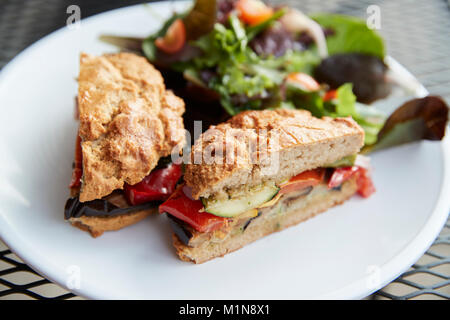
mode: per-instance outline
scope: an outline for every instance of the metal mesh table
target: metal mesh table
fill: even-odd
[[[417,77],[431,93],[441,96],[450,103],[450,14],[449,3],[444,0],[399,0],[395,1],[371,0],[305,0],[299,1],[277,0],[272,3],[285,3],[299,8],[306,12],[333,12],[353,15],[363,18],[367,18],[367,9],[369,5],[379,5],[381,16],[381,33],[386,42],[388,53],[394,57]],[[64,26],[67,18],[66,8],[74,2],[70,0],[3,0],[0,4],[0,68],[26,47],[52,31]],[[450,220],[448,220],[440,235],[422,258],[418,261],[406,272],[391,283],[368,298],[375,299],[450,299]],[[0,299],[76,299],[80,298],[43,278],[34,272],[7,248],[4,244],[0,241]],[[78,0],[76,4],[80,6],[82,18],[111,9],[143,2],[138,0],[121,1],[117,0],[100,1]]]

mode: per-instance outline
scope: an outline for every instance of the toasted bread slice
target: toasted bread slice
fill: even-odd
[[[145,58],[129,53],[110,54],[101,56],[94,56],[82,53],[80,60],[78,102],[80,125],[79,134],[82,140],[83,175],[79,201],[83,202],[101,198],[115,190],[123,188],[124,183],[135,184],[141,181],[157,165],[159,158],[170,154],[175,146],[184,142],[185,136],[182,115],[184,111],[184,102],[170,91],[166,91],[162,76]]]
[[[349,155],[356,154],[364,144],[364,131],[352,118],[315,118],[307,110],[281,110],[248,111],[238,114],[226,122],[212,127],[202,134],[193,147],[191,155],[191,163],[186,165],[185,176],[185,181],[192,189],[192,194],[194,198],[214,196],[218,198],[227,197],[230,191],[256,186],[268,181],[279,183],[304,171],[324,166],[332,163]],[[211,154],[214,159],[207,159]]]

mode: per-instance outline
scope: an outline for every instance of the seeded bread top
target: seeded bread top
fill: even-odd
[[[83,174],[80,196],[81,202],[97,199],[107,195],[116,189],[123,188],[124,183],[135,184],[141,181],[157,165],[159,158],[169,155],[175,146],[184,142],[185,138],[182,116],[184,112],[184,102],[170,91],[166,90],[161,74],[145,58],[129,53],[124,53],[95,56],[82,53],[80,59],[80,71],[78,79],[78,103],[80,123],[79,134],[82,140]]]
[[[184,179],[187,185],[192,188],[192,194],[194,198],[214,196],[220,198],[229,196],[230,192],[255,186],[268,181],[279,183],[304,171],[324,166],[349,155],[357,153],[364,144],[364,131],[352,118],[315,118],[308,111],[280,109],[278,110],[250,111],[242,112],[224,123],[211,127],[199,137],[192,149],[191,156],[191,163],[186,166]]]

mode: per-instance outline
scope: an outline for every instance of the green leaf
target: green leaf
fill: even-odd
[[[368,28],[364,20],[350,16],[335,14],[320,13],[311,15],[311,18],[317,21],[323,28],[330,28],[336,33],[327,37],[327,45],[329,54],[331,55],[339,53],[350,53],[354,52],[377,56],[381,59],[383,59],[385,55],[385,50],[383,40],[375,31]]]
[[[440,140],[443,138],[448,119],[448,107],[444,101],[439,97],[433,96],[426,96],[428,97],[410,100],[401,106],[391,114],[378,134],[376,143],[372,145],[364,147],[363,152],[367,153],[423,139],[428,140]]]
[[[154,62],[156,59],[157,49],[154,43],[154,42],[156,38],[148,38],[144,40],[142,44],[142,50],[146,58],[150,61]]]
[[[248,41],[248,40],[245,29],[235,13],[231,13],[229,17],[229,21],[233,31],[237,40],[240,44],[240,50],[244,51],[247,45]]]
[[[320,58],[316,51],[312,50],[298,51],[288,50],[284,55],[279,57],[275,57],[271,56],[263,58],[259,58],[258,64],[265,67],[282,72],[286,75],[293,72],[303,72],[311,75],[314,68],[316,66],[320,63]]]
[[[337,99],[334,100],[336,114],[332,116],[345,117],[350,116],[362,127],[365,132],[365,143],[367,146],[376,142],[378,133],[382,127],[386,117],[383,114],[372,107],[356,102],[356,97],[353,93],[352,88],[352,84],[348,83],[340,86],[337,90]]]
[[[355,107],[356,97],[353,93],[352,89],[353,85],[349,83],[347,83],[340,86],[337,90],[337,96],[336,111],[339,116],[351,116],[355,117],[357,114]]]

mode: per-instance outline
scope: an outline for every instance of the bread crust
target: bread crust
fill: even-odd
[[[205,241],[202,245],[195,247],[191,247],[183,244],[175,234],[173,234],[173,244],[177,254],[181,260],[200,264],[215,258],[220,257],[237,250],[248,244],[266,236],[272,233],[277,232],[298,224],[319,214],[334,206],[338,205],[344,202],[357,192],[357,188],[356,178],[352,178],[343,183],[340,191],[331,190],[324,194],[317,194],[307,200],[302,207],[286,211],[282,213],[268,214],[266,219],[258,218],[251,222],[246,229],[242,233],[231,235],[222,242],[217,242]]]
[[[324,117],[320,119],[312,116],[310,112],[305,110],[293,110],[280,109],[276,110],[248,111],[240,113],[224,123],[212,127],[202,134],[196,142],[191,151],[191,163],[186,165],[185,178],[187,185],[191,187],[194,198],[216,196],[229,190],[236,189],[242,186],[254,186],[269,180],[274,180],[278,183],[304,171],[320,167],[338,160],[345,156],[357,153],[364,144],[364,131],[351,117],[343,118],[336,118]],[[203,157],[213,151],[215,159],[213,163],[206,163]],[[271,160],[274,155],[278,156],[278,167],[271,168],[275,162]],[[231,152],[234,156],[232,164],[227,158]],[[222,153],[218,156],[216,150],[222,149]],[[259,150],[253,147],[258,146]]]
[[[82,140],[83,172],[80,200],[83,202],[100,198],[109,194],[114,190],[123,188],[124,183],[135,184],[141,181],[156,165],[160,157],[168,156],[177,144],[184,144],[185,136],[182,115],[185,109],[183,100],[177,97],[170,91],[166,91],[162,76],[145,58],[129,53],[123,53],[94,56],[82,53],[80,59],[78,102],[80,125],[79,134]]]
[[[136,223],[142,220],[148,216],[153,213],[157,213],[157,208],[151,208],[153,209],[144,210],[127,214],[115,216],[108,217],[86,216],[82,216],[78,218],[70,218],[68,221],[74,226],[82,230],[90,233],[92,237],[96,238],[102,235],[106,231],[115,231]]]

